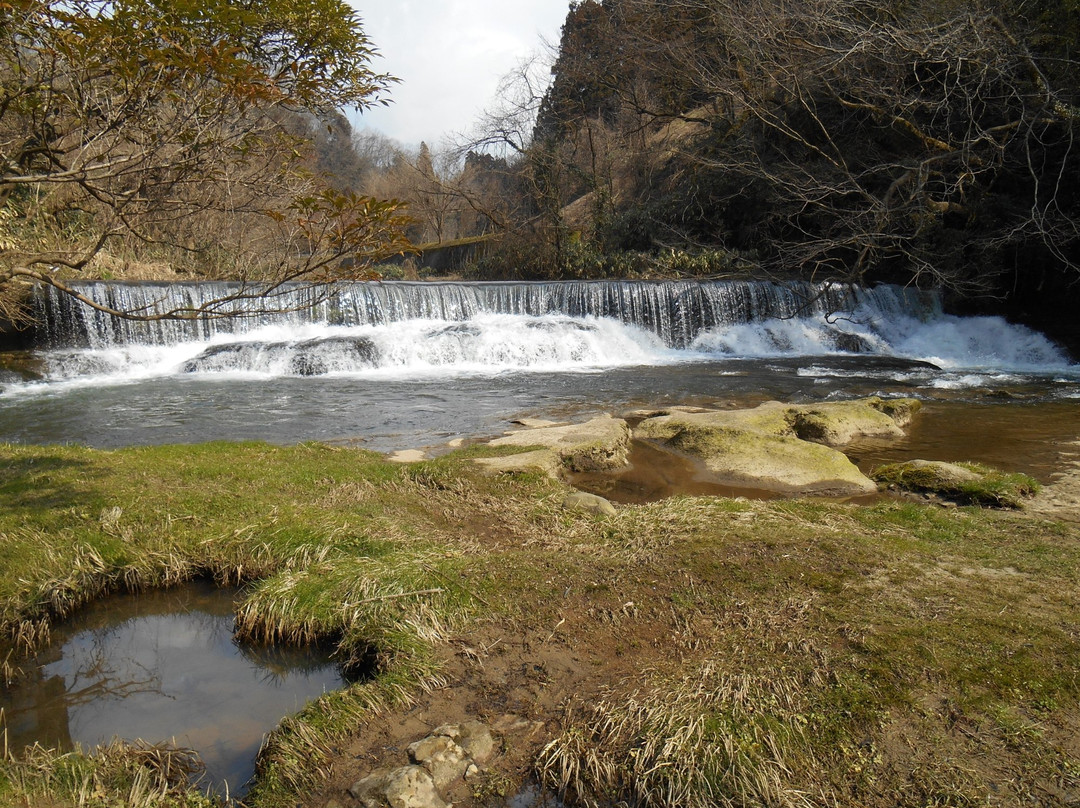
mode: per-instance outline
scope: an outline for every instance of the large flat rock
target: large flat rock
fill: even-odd
[[[627,464],[631,433],[626,421],[608,415],[604,415],[583,423],[527,429],[511,433],[491,441],[490,446],[536,447],[534,451],[500,458],[486,458],[476,461],[494,471],[542,471],[556,477],[564,471],[571,472],[603,471],[622,467]]]
[[[859,437],[894,438],[904,435],[901,424],[908,422],[919,403],[908,400],[897,402],[875,398],[801,406],[769,401],[753,409],[694,412],[672,412],[642,421],[634,432],[636,437],[653,441],[700,459],[721,481],[785,493],[836,495],[855,495],[873,493],[878,489],[843,453],[831,447],[844,445]]]

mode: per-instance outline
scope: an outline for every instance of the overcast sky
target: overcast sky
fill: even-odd
[[[499,79],[510,71],[524,58],[541,49],[542,38],[556,44],[569,7],[569,0],[350,0],[359,13],[366,33],[382,55],[372,67],[402,80],[390,90],[393,104],[386,108],[375,108],[358,117],[351,116],[358,129],[371,128],[413,147],[423,140],[436,147],[447,134],[467,130],[482,110],[491,106]]]

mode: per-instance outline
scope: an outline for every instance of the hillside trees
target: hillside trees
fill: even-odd
[[[872,278],[912,279],[969,290],[992,287],[1021,254],[1071,270],[1078,262],[1080,200],[1068,180],[1080,171],[1074,144],[1080,114],[1068,86],[1052,87],[1035,55],[1022,42],[1013,26],[991,11],[961,5],[942,18],[938,4],[912,5],[901,14],[850,0],[813,0],[799,4],[713,5],[714,52],[709,59],[676,44],[669,63],[678,75],[710,90],[710,127],[696,143],[696,162],[720,180],[720,197],[734,190],[754,203],[763,221],[754,229],[753,244],[779,270],[862,281]]]
[[[1021,8],[959,2],[867,0],[583,0],[568,15],[550,89],[542,104],[531,149],[537,154],[560,153],[562,171],[578,178],[567,190],[561,212],[592,210],[591,225],[578,228],[602,250],[720,246],[753,253],[764,268],[780,274],[856,281],[897,280],[996,292],[1050,280],[1061,286],[1077,281],[1080,262],[1080,153],[1077,149],[1080,24],[1071,5],[1051,0]]]
[[[372,49],[354,12],[341,0],[269,0],[254,4],[225,0],[191,3],[175,0],[0,0],[0,212],[0,292],[10,301],[22,283],[46,283],[73,294],[65,279],[78,276],[102,251],[113,250],[138,257],[165,255],[201,268],[220,267],[233,279],[260,283],[240,286],[239,297],[263,294],[288,280],[336,278],[362,272],[367,264],[401,248],[403,220],[396,204],[333,188],[311,169],[315,164],[309,133],[298,131],[297,119],[341,123],[337,109],[377,104],[393,79],[371,70]],[[112,312],[138,318],[194,316],[194,310]],[[232,300],[216,302],[206,314],[229,315]]]

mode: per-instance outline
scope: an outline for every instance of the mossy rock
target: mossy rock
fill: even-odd
[[[673,449],[697,458],[721,481],[747,487],[793,494],[853,496],[876,492],[876,486],[842,453],[832,448],[800,439],[793,434],[785,407],[764,405],[753,410],[679,413],[648,419],[640,424],[635,432],[636,436],[662,443]]]
[[[886,400],[876,397],[842,402],[830,402],[808,405],[787,404],[774,401],[766,402],[752,409],[697,411],[669,411],[660,417],[669,420],[647,419],[651,438],[665,440],[671,437],[683,420],[720,428],[738,428],[778,436],[788,436],[828,446],[843,446],[860,437],[899,438],[905,436],[903,429],[922,405],[915,399]]]
[[[534,452],[495,460],[489,459],[477,461],[497,471],[515,471],[518,463],[527,461],[529,469],[541,469],[552,476],[558,476],[562,471],[573,472],[605,471],[627,466],[630,443],[630,428],[624,420],[604,415],[584,423],[527,429],[509,434],[491,441],[489,445],[496,447],[537,447]]]
[[[833,402],[817,405],[804,405],[788,406],[785,411],[793,432],[801,439],[831,446],[843,446],[861,437],[886,438],[901,438],[905,434],[902,428],[910,423],[914,414],[921,408],[921,403],[913,399],[885,400],[877,397],[846,402]]]
[[[921,460],[879,466],[871,471],[870,477],[880,484],[908,491],[933,494],[959,503],[1004,508],[1022,508],[1025,500],[1034,496],[1040,489],[1039,483],[1027,475],[1018,473],[1008,473],[980,464],[967,462],[957,463]]]

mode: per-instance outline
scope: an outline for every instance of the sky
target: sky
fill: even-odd
[[[378,72],[389,73],[402,80],[390,90],[391,105],[349,115],[356,129],[372,128],[413,148],[423,141],[436,148],[451,133],[468,131],[481,112],[493,104],[499,79],[514,69],[522,60],[543,49],[543,40],[556,44],[569,7],[569,0],[349,0],[359,13],[366,34],[382,56],[371,65]]]

